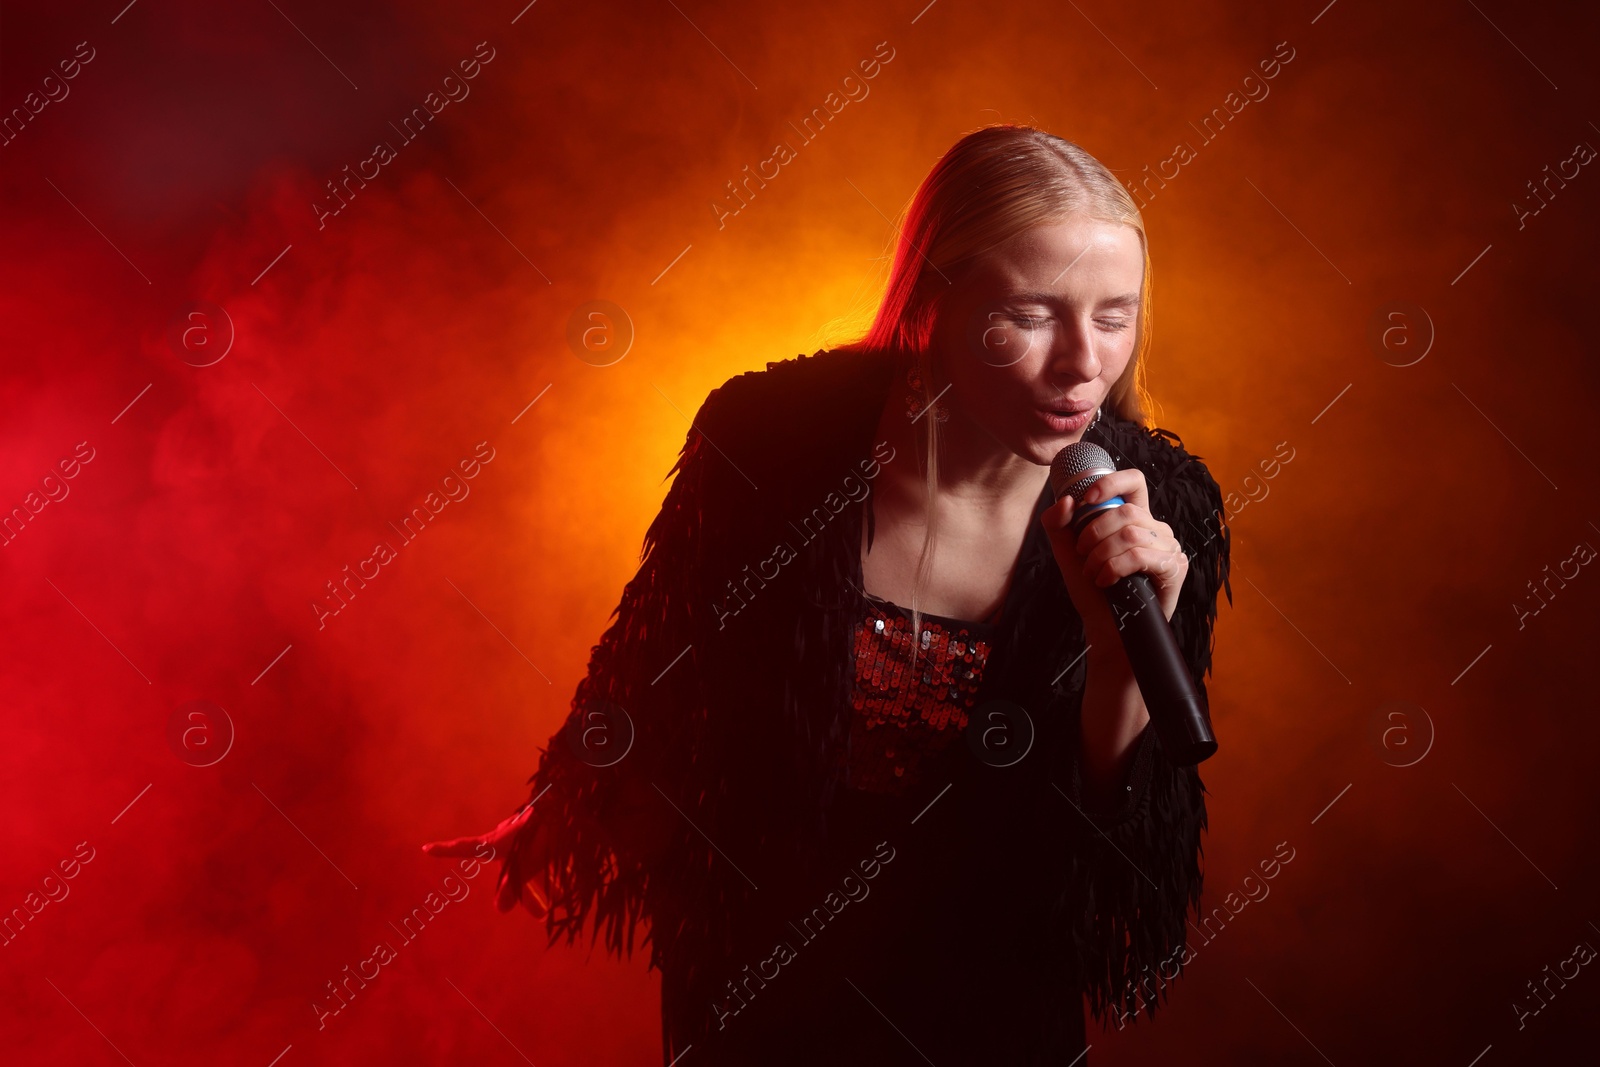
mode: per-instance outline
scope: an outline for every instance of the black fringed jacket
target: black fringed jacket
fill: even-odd
[[[764,890],[818,874],[844,770],[854,672],[852,630],[862,613],[861,525],[877,463],[915,461],[872,439],[899,365],[889,356],[819,351],[734,377],[708,395],[688,434],[663,506],[647,533],[641,562],[576,689],[568,724],[543,753],[532,779],[533,819],[552,828],[550,940],[575,940],[586,923],[613,954],[633,953],[635,924],[648,919],[651,965],[662,971],[664,1062],[713,1033],[713,1004],[760,938],[749,919]],[[1204,789],[1195,767],[1173,768],[1150,727],[1140,736],[1120,810],[1085,810],[1076,758],[1077,724],[1086,678],[1084,631],[1038,521],[1025,540],[977,700],[1005,699],[1026,708],[1037,732],[1033,750],[1014,767],[990,767],[959,744],[911,802],[919,809],[950,782],[965,811],[991,811],[1031,864],[1003,914],[1086,994],[1096,1018],[1155,1010],[1155,991],[1181,968],[1188,910],[1200,898]],[[1218,484],[1173,433],[1143,428],[1106,410],[1089,438],[1147,476],[1153,515],[1170,524],[1192,560],[1172,624],[1203,700],[1219,589],[1228,588],[1229,542]],[[524,850],[532,823],[511,844],[501,879],[532,877]],[[1047,485],[1035,514],[1055,500]]]

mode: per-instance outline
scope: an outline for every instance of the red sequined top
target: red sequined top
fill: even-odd
[[[922,765],[962,738],[997,628],[994,621],[976,622],[923,613],[914,669],[912,665],[913,639],[910,610],[869,596],[864,616],[854,629],[855,679],[850,749],[850,785],[858,791],[902,796],[919,778]]]

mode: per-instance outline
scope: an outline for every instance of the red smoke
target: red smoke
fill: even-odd
[[[610,10],[572,5],[113,3],[90,10],[7,11],[0,43],[0,302],[7,333],[0,384],[6,716],[0,989],[8,1062],[267,1063],[647,1063],[659,1055],[655,974],[576,949],[546,951],[540,927],[490,906],[489,878],[422,855],[420,842],[488,828],[514,808],[622,589],[698,403],[727,376],[847,338],[873,306],[898,212],[932,162],[964,131],[993,120],[1032,122],[1081,143],[1143,192],[1157,277],[1151,383],[1170,426],[1229,491],[1235,538],[1234,606],[1222,610],[1212,699],[1222,752],[1202,769],[1211,792],[1207,908],[1224,907],[1157,1023],[1091,1036],[1098,1065],[1184,1056],[1215,1062],[1336,1062],[1545,1062],[1576,1039],[1592,977],[1528,989],[1595,932],[1587,684],[1576,671],[1600,581],[1569,561],[1600,540],[1594,474],[1563,432],[1591,420],[1595,393],[1590,250],[1600,179],[1588,174],[1591,16],[1565,10],[1306,7],[851,5],[783,10],[699,3]],[[598,321],[616,337],[581,359],[568,340]],[[1418,751],[1424,726],[1432,745],[1413,766],[1395,767],[1396,724]]]

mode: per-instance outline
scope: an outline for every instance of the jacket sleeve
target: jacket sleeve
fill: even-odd
[[[1203,786],[1196,766],[1176,767],[1167,759],[1154,726],[1148,724],[1137,740],[1122,791],[1108,806],[1096,809],[1084,804],[1082,772],[1075,732],[1066,794],[1077,811],[1069,818],[1075,838],[1066,898],[1072,900],[1073,940],[1092,1014],[1102,1022],[1136,1020],[1141,1007],[1152,1017],[1162,992],[1188,959],[1186,940],[1189,909],[1198,905],[1202,891],[1201,836],[1207,825]],[[1152,514],[1170,524],[1191,561],[1171,623],[1209,720],[1209,703],[1204,680],[1211,666],[1219,591],[1225,590],[1231,604],[1229,577],[1230,534],[1224,523],[1222,493],[1201,461],[1173,448],[1160,479],[1150,479]]]
[[[533,815],[508,844],[499,882],[543,876],[550,893],[547,929],[552,944],[564,935],[570,945],[589,923],[592,945],[603,928],[608,954],[633,954],[635,927],[644,915],[651,870],[679,816],[669,799],[671,767],[689,762],[681,750],[699,725],[703,707],[700,666],[712,609],[700,578],[719,550],[721,523],[703,521],[702,509],[715,492],[711,483],[732,473],[728,459],[718,454],[727,388],[714,389],[697,415],[670,475],[676,474],[658,513],[648,528],[637,573],[626,585],[607,629],[592,650],[585,677],[578,683],[564,726],[550,739],[529,782]],[[547,835],[543,864],[532,853],[535,832]]]

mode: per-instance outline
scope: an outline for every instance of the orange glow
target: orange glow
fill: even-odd
[[[1558,436],[1594,418],[1593,236],[1600,186],[1578,147],[1600,144],[1582,109],[1593,33],[1576,10],[1211,6],[890,4],[736,5],[167,4],[6,13],[0,57],[2,183],[0,504],[13,518],[0,547],[7,724],[0,775],[7,861],[0,876],[0,1012],[8,1063],[160,1063],[648,1063],[659,1057],[658,979],[644,965],[545,945],[541,927],[492,908],[493,870],[471,877],[419,852],[421,842],[484,830],[512,812],[620,596],[697,407],[727,377],[855,337],[876,305],[900,212],[929,166],[963,132],[992,121],[1030,122],[1082,144],[1143,194],[1156,274],[1150,385],[1169,426],[1232,496],[1235,602],[1221,610],[1211,698],[1221,753],[1208,763],[1207,908],[1217,907],[1282,846],[1296,857],[1195,956],[1163,1019],[1091,1037],[1097,1067],[1203,1052],[1203,1063],[1312,1062],[1433,1062],[1555,1061],[1600,987],[1585,971],[1520,1027],[1511,1006],[1595,931],[1591,683],[1580,675],[1600,586],[1575,546],[1600,544],[1593,467]]]

